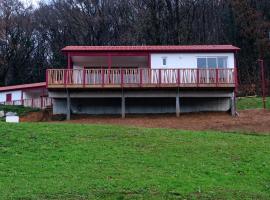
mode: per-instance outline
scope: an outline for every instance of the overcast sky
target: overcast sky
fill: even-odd
[[[43,0],[21,0],[24,4],[28,6],[29,5],[32,3],[34,7],[38,7],[37,6],[40,1],[45,1]]]

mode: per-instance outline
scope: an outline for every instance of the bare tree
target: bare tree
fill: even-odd
[[[46,68],[51,67],[61,68],[66,66],[65,59],[59,50],[67,45],[154,45],[177,44],[233,44],[242,48],[239,57],[240,80],[241,84],[251,84],[259,79],[256,61],[259,56],[270,60],[270,43],[268,37],[270,29],[270,1],[266,0],[259,1],[251,0],[126,0],[52,0],[47,4],[41,3],[37,9],[26,7],[18,0],[0,0],[0,84],[5,85],[44,80]]]

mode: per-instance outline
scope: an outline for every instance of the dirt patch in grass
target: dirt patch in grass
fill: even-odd
[[[64,121],[64,123],[71,123],[94,124],[108,124],[123,125],[139,127],[156,128],[169,128],[185,130],[213,130],[235,132],[260,133],[270,134],[270,110],[254,109],[256,110],[247,110],[239,111],[239,117],[231,117],[230,114],[217,112],[218,113],[201,113],[183,114],[178,118],[173,115],[127,115],[125,119],[123,119],[117,115],[110,116],[76,115],[72,115],[72,119],[69,121]],[[36,122],[49,121],[58,122],[64,120],[51,115],[53,112],[45,110],[46,111],[34,112],[28,113],[27,115],[20,118],[20,122]]]
[[[50,110],[42,110],[35,112],[31,112],[25,115],[20,117],[20,122],[38,122],[47,121],[51,121],[52,117],[52,111]]]
[[[67,123],[76,123],[99,124],[108,124],[125,125],[139,127],[164,128],[168,128],[188,130],[210,130],[246,132],[253,133],[270,133],[270,110],[263,111],[265,110],[257,110],[247,110],[239,112],[239,117],[232,117],[227,113],[205,113],[183,114],[178,118],[173,115],[136,115],[129,115],[124,119],[122,119],[118,116],[87,116],[83,115],[77,116],[72,116],[72,120]]]

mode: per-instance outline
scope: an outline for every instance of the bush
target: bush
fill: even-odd
[[[23,116],[30,112],[37,112],[41,110],[37,108],[34,108],[26,107],[19,105],[0,105],[0,111],[2,111],[2,109],[5,113],[8,112],[14,112],[18,114],[19,116]]]

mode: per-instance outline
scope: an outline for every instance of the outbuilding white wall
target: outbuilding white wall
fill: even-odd
[[[12,101],[22,100],[21,99],[21,98],[26,99],[33,99],[38,98],[44,94],[46,95],[47,94],[47,90],[43,91],[42,87],[41,89],[34,89],[23,91],[23,97],[22,94],[22,90],[16,90],[0,92],[0,102],[5,102],[6,100],[6,94],[11,94],[12,96]]]
[[[24,91],[23,94],[23,99],[32,99],[41,97],[43,93],[42,90],[42,89],[38,90],[34,90]]]
[[[202,57],[228,57],[228,68],[234,68],[234,54],[232,53],[161,53],[157,54],[151,54],[151,68],[156,69],[163,69],[170,68],[168,69],[177,68],[197,68],[197,58]],[[163,58],[166,58],[167,62],[166,66],[163,65]]]
[[[13,90],[15,91],[10,91],[0,92],[0,102],[5,102],[6,100],[6,94],[10,94],[8,93],[12,94],[12,101],[17,100],[21,100],[21,90]]]

